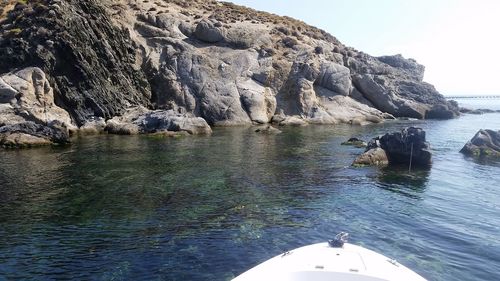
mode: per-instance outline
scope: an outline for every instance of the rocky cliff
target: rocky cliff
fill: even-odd
[[[399,55],[375,57],[345,46],[330,34],[294,19],[256,11],[229,3],[213,1],[153,0],[47,0],[7,1],[3,0],[0,23],[0,100],[0,115],[11,116],[8,120],[21,119],[47,124],[56,119],[70,126],[82,127],[100,118],[105,121],[134,111],[143,114],[129,120],[140,119],[154,111],[157,116],[193,119],[202,118],[210,125],[237,125],[257,123],[303,124],[308,123],[335,124],[340,123],[363,124],[395,117],[432,118],[453,118],[459,113],[456,104],[449,103],[430,84],[423,82],[424,67],[411,59],[406,59]],[[35,105],[48,117],[43,118],[19,105],[19,96],[25,96],[26,88],[16,90],[8,78],[20,71],[35,73],[45,84],[47,96],[35,95],[54,104],[50,109],[39,102]],[[6,125],[18,121],[1,121]],[[137,110],[138,106],[152,111]]]

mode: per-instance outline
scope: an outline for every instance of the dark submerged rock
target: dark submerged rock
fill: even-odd
[[[497,111],[489,109],[475,109],[468,112],[470,114],[480,115],[490,113],[496,113]]]
[[[360,139],[354,137],[352,138],[351,138],[346,141],[341,143],[341,145],[347,145],[354,146],[360,148],[368,146],[366,145],[368,144],[364,141]]]
[[[267,126],[259,128],[255,130],[256,133],[267,134],[277,134],[282,133],[282,131],[272,126],[268,125]]]

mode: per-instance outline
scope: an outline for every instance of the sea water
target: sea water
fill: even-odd
[[[442,121],[398,121],[366,126],[309,126],[297,128],[281,128],[283,133],[276,135],[255,134],[254,128],[216,128],[211,136],[195,136],[176,138],[101,135],[75,139],[71,146],[20,150],[0,150],[0,280],[228,280],[273,256],[300,246],[328,240],[341,231],[350,232],[352,243],[367,247],[399,261],[430,280],[500,280],[500,163],[492,161],[477,161],[461,155],[458,150],[481,128],[500,129],[500,113],[480,115],[465,115],[457,119]],[[362,149],[339,145],[353,135],[367,140],[380,134],[396,131],[408,126],[419,126],[425,130],[433,151],[433,165],[429,170],[414,169],[409,173],[407,167],[356,168],[349,166]]]

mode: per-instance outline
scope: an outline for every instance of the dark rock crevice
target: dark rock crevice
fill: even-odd
[[[11,40],[5,40],[0,43],[0,72],[4,73],[20,67],[33,66],[40,67],[47,75],[49,80],[55,89],[55,100],[59,106],[69,111],[76,123],[80,125],[93,116],[109,118],[119,114],[130,105],[141,105],[149,106],[150,91],[149,84],[144,74],[133,67],[136,47],[129,36],[127,31],[115,26],[106,10],[94,0],[75,1],[71,0],[54,5],[47,4],[47,9],[36,16],[21,16],[15,23],[16,27],[24,29],[21,35]],[[20,15],[33,4],[28,3],[25,9],[19,11]]]

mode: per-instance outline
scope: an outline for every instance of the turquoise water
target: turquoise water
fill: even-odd
[[[0,280],[228,280],[255,265],[286,250],[329,239],[342,230],[351,233],[351,242],[362,245],[396,259],[430,280],[499,280],[500,250],[500,163],[491,162],[481,163],[466,158],[457,151],[481,128],[500,129],[500,114],[464,115],[459,119],[444,121],[403,121],[363,127],[337,126],[310,126],[302,128],[284,128],[282,134],[272,136],[256,134],[251,128],[219,128],[209,137],[156,138],[145,136],[118,136],[106,135],[77,139],[71,147],[22,150],[0,150]],[[405,168],[353,168],[349,165],[362,150],[339,145],[351,136],[368,138],[410,125],[423,126],[434,152],[432,169],[407,172]]]

